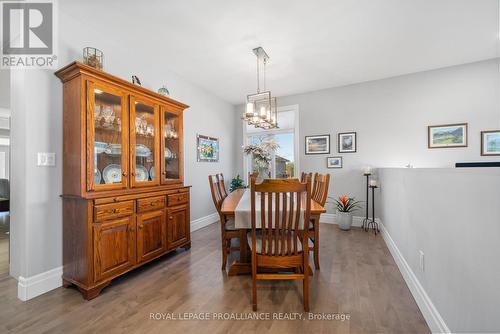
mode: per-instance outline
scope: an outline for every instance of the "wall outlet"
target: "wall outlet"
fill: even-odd
[[[56,157],[55,153],[38,152],[37,155],[37,166],[55,166],[55,161]]]
[[[421,250],[419,250],[419,261],[420,269],[423,273],[425,267],[424,266],[424,252]]]

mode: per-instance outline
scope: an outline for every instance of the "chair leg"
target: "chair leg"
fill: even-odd
[[[313,252],[315,268],[316,270],[320,270],[319,257],[319,244],[320,246],[319,237],[319,222],[314,221],[314,248]]]
[[[222,241],[222,268],[220,269],[224,270],[226,269],[227,259],[228,254],[227,249],[227,242],[224,238]]]
[[[303,287],[303,294],[304,306],[304,310],[305,312],[309,312],[309,276],[306,270],[308,270],[305,268],[304,272]]]
[[[254,251],[252,251],[252,307],[254,312],[257,311],[257,281],[256,276],[257,272],[256,257]]]

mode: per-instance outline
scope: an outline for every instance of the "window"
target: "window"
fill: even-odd
[[[278,129],[267,130],[259,129],[244,123],[245,136],[244,141],[245,145],[250,144],[256,144],[262,141],[273,140],[277,142],[280,146],[276,152],[272,155],[271,170],[271,178],[281,178],[296,177],[298,172],[298,120],[298,106],[292,106],[290,107],[282,107],[278,108]],[[253,160],[249,156],[244,156],[245,178],[251,172],[256,172],[257,168]]]

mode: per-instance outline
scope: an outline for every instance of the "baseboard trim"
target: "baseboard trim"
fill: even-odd
[[[191,232],[193,232],[207,226],[219,221],[219,216],[217,212],[216,212],[209,215],[199,218],[195,220],[191,221]]]
[[[63,271],[62,266],[30,277],[26,277],[19,276],[18,281],[18,298],[23,301],[26,301],[33,298],[52,290],[62,286],[62,275]]]
[[[320,215],[320,223],[333,224],[337,224],[336,221],[336,214],[326,213]],[[364,219],[365,219],[365,217],[357,216],[353,216],[353,222],[352,226],[357,227],[361,227]],[[379,218],[376,218],[376,221],[379,222]]]
[[[430,298],[422,286],[415,274],[412,270],[383,224],[380,224],[381,234],[405,281],[425,319],[430,329],[434,333],[451,333],[451,332]]]

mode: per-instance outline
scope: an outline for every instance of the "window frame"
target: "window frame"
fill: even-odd
[[[278,115],[278,127],[279,125],[279,113],[282,112],[292,111],[294,115],[294,127],[292,128],[281,129],[281,128],[269,130],[264,130],[254,134],[247,132],[247,123],[244,121],[242,121],[243,135],[243,144],[244,146],[248,145],[249,141],[249,137],[256,135],[274,135],[279,134],[294,133],[294,175],[291,177],[298,177],[300,169],[300,156],[299,123],[299,105],[290,105],[288,106],[277,107]],[[243,155],[243,178],[248,185],[248,181],[249,161],[250,157],[244,154]],[[274,155],[273,153],[272,172],[271,177],[275,178],[275,165]]]

